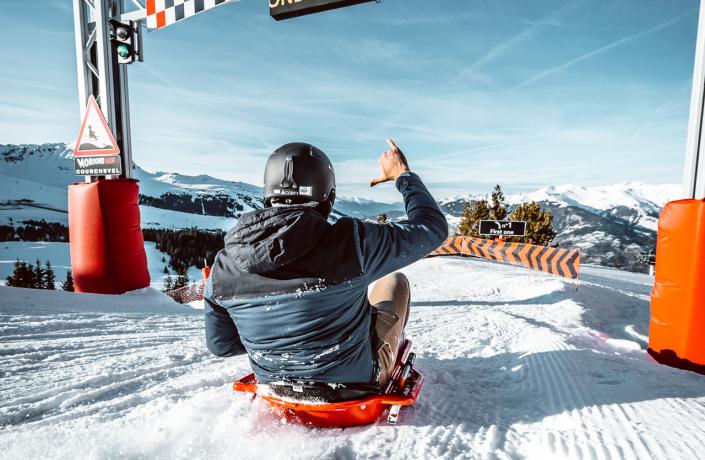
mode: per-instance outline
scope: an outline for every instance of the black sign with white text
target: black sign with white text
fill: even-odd
[[[111,175],[116,176],[121,174],[122,172],[120,155],[112,155],[108,156],[81,156],[75,157],[75,171],[76,175],[85,176],[107,176]]]
[[[507,221],[485,220],[481,220],[480,225],[479,234],[486,236],[525,236],[526,230],[526,222],[522,221]]]
[[[377,0],[269,0],[270,14],[275,20],[281,20],[311,14],[373,1]]]

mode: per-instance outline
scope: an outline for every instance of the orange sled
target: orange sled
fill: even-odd
[[[418,398],[423,382],[423,376],[414,369],[415,354],[411,353],[411,342],[407,339],[401,348],[396,365],[388,385],[381,393],[377,390],[373,392],[360,386],[356,388],[343,386],[347,395],[355,394],[360,396],[352,398],[342,397],[330,386],[323,384],[313,384],[305,382],[290,382],[265,385],[260,385],[253,373],[237,381],[232,385],[235,392],[253,393],[253,399],[258,396],[265,400],[274,414],[291,422],[317,427],[328,428],[364,425],[374,423],[389,407],[388,424],[396,424],[402,406],[413,406]],[[320,390],[315,397],[306,398],[311,400],[301,401],[308,390]]]

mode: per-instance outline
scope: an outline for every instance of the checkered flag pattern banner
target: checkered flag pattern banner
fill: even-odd
[[[147,27],[150,29],[160,29],[173,24],[176,22],[220,5],[234,2],[240,0],[147,0],[146,7]]]

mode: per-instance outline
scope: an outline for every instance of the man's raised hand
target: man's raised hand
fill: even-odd
[[[370,182],[370,186],[373,187],[381,183],[389,181],[394,181],[402,174],[409,171],[407,159],[401,151],[391,139],[386,139],[390,149],[382,154],[379,160],[381,170],[381,174],[378,178],[374,179]]]

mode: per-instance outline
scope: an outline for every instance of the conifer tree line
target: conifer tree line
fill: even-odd
[[[6,278],[6,286],[53,290],[56,289],[56,277],[50,261],[46,261],[44,267],[38,258],[34,265],[18,259],[15,263],[13,272]],[[73,280],[70,269],[65,280],[61,285],[61,289],[73,291]]]
[[[212,264],[217,252],[223,248],[225,232],[219,231],[208,231],[193,229],[181,230],[143,229],[144,240],[155,242],[157,249],[169,255],[168,267],[164,258],[164,273],[168,275],[170,267],[177,274],[169,277],[169,291],[187,285],[191,282],[186,274],[189,267],[203,268],[205,263]],[[49,223],[45,221],[27,220],[20,225],[12,222],[8,225],[0,225],[0,241],[27,241],[68,242],[68,227],[59,223]],[[49,276],[55,276],[48,261],[48,266],[41,266],[38,260],[35,265],[18,259],[13,272],[7,279],[7,286],[45,289],[47,284],[38,273],[46,271]],[[73,279],[70,272],[62,284],[65,290],[73,290]]]
[[[193,196],[189,194],[177,193],[168,192],[159,197],[155,197],[139,194],[139,204],[163,209],[174,210],[194,214],[225,217],[239,217],[244,209],[244,206],[229,195],[220,194],[211,196]],[[251,206],[255,206],[250,197],[245,195],[239,197],[247,202]]]
[[[522,237],[506,237],[507,241],[540,245],[547,245],[556,237],[556,232],[553,226],[553,214],[549,209],[542,209],[540,204],[535,202],[523,203],[519,205],[510,212],[505,202],[505,197],[500,185],[496,185],[490,196],[489,200],[483,198],[475,201],[466,201],[462,212],[462,216],[459,228],[459,235],[483,238],[479,231],[480,220],[500,220],[523,221],[527,222],[526,235]]]
[[[203,268],[205,259],[210,264],[219,250],[223,248],[225,232],[219,231],[208,231],[191,228],[193,229],[180,230],[143,229],[144,240],[156,242],[157,248],[170,256],[170,267],[178,273],[184,273],[191,266]],[[9,225],[0,225],[0,241],[28,241],[69,242],[69,232],[68,227],[60,223],[48,222],[41,220],[27,220],[19,224],[11,221]]]
[[[61,223],[47,222],[43,220],[27,220],[18,225],[14,224],[10,219],[10,225],[0,225],[0,241],[22,241],[69,242],[68,228]]]
[[[157,249],[169,255],[171,259],[169,265],[177,274],[185,274],[188,268],[192,266],[203,268],[206,262],[210,265],[214,261],[216,253],[224,247],[224,239],[225,233],[221,231],[205,231],[195,229],[183,230],[143,229],[144,241],[155,241]]]
[[[48,259],[43,267],[39,259],[37,259],[34,265],[18,259],[15,263],[13,272],[6,279],[6,286],[17,287],[52,290],[56,289],[56,280],[55,273],[50,262]],[[68,270],[65,279],[60,285],[61,289],[65,291],[74,291],[74,284],[71,270]]]

